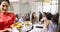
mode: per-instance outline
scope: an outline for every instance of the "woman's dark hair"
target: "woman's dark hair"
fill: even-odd
[[[51,20],[51,16],[52,18],[51,13],[47,13],[46,16],[48,20]]]
[[[42,14],[43,13],[39,12],[39,22],[42,18]]]
[[[34,15],[33,14],[35,14],[35,12],[32,13],[32,19],[34,19]]]
[[[0,6],[3,1],[7,1],[8,4],[10,5],[10,4],[9,0],[0,0]]]
[[[53,16],[54,23],[58,25],[59,18],[59,14],[58,13],[54,15]]]
[[[48,13],[44,12],[42,12],[46,15]]]

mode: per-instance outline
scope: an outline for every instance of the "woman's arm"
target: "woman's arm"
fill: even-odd
[[[30,21],[32,21],[32,17],[30,17]]]
[[[48,28],[50,22],[48,21],[46,21],[46,28]]]

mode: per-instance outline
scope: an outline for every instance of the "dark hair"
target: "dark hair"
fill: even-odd
[[[32,15],[32,19],[34,19],[33,13],[34,14],[36,13],[34,12],[33,12]]]
[[[42,18],[44,13],[45,17],[47,13],[45,12],[43,12],[42,16]]]
[[[7,1],[8,4],[10,5],[10,4],[9,0],[0,0],[0,6],[3,1]]]
[[[54,24],[55,22],[58,26],[59,17],[59,13],[58,13],[54,15],[53,16]]]
[[[48,20],[51,20],[51,16],[52,18],[51,13],[47,13],[46,16]]]
[[[42,12],[46,15],[48,13],[44,12]]]
[[[39,16],[39,22],[42,18],[42,13],[40,11]]]

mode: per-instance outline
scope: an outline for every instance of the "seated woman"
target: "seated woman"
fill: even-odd
[[[44,19],[46,27],[48,31],[49,32],[54,32],[53,26],[53,22],[52,22],[50,13],[47,13],[46,16],[45,21]]]
[[[9,0],[1,0],[0,3],[1,8],[0,17],[0,30],[3,30],[11,28],[10,25],[14,23],[15,19],[15,16],[13,12],[9,12],[8,10],[10,3],[9,5]]]
[[[38,22],[37,17],[35,12],[33,12],[31,18],[30,16],[30,21],[32,21],[32,23],[37,23]]]
[[[44,23],[46,16],[46,14],[48,13],[44,12],[42,14],[42,19],[40,21],[41,24]]]

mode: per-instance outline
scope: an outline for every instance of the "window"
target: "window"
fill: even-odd
[[[44,2],[44,1],[39,4],[38,6],[39,8],[38,9],[41,13],[41,11],[44,12],[49,12],[53,14],[59,13],[58,12],[58,0],[51,0],[48,2]],[[40,5],[43,4],[42,6]]]

